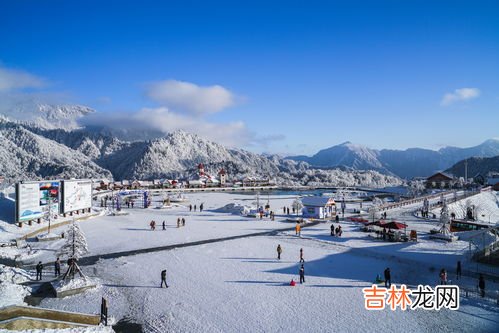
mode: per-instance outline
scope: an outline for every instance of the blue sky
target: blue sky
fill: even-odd
[[[231,2],[195,1],[158,2],[148,1],[7,1],[0,3],[0,93],[3,79],[3,94],[56,96],[65,102],[85,104],[98,110],[103,121],[120,117],[165,131],[182,128],[224,143],[260,152],[307,154],[348,140],[375,148],[405,148],[418,146],[436,149],[444,145],[471,146],[499,135],[499,1],[299,1]]]

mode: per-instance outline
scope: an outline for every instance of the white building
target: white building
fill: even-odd
[[[334,214],[334,210],[335,202],[333,198],[329,197],[315,196],[305,197],[301,200],[304,207],[302,208],[303,217],[310,218],[318,218],[322,219],[332,217]]]

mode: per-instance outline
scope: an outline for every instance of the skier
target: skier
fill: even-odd
[[[189,211],[192,211],[192,207],[193,208],[191,203],[189,206]]]
[[[182,226],[185,226],[185,218],[183,218],[181,219],[182,223]]]
[[[61,266],[60,259],[58,256],[57,259],[54,264],[55,273],[55,277],[61,276],[60,275],[61,273],[60,272]]]
[[[283,207],[283,214],[286,214],[286,207]]]
[[[300,248],[300,262],[304,263],[303,252],[303,248]]]
[[[177,228],[181,227],[180,226],[180,218],[177,218]]]
[[[457,281],[461,276],[461,263],[459,260],[457,263],[456,276]]]
[[[334,224],[331,224],[331,228],[330,226],[331,232],[331,236],[335,236],[335,229]]]
[[[300,284],[305,283],[305,277],[304,264],[302,264],[299,271],[300,279]]]
[[[290,214],[289,207],[286,208],[287,214],[288,216]]]
[[[485,295],[485,282],[484,278],[482,274],[480,274],[479,278],[479,282],[478,286],[480,290],[480,296],[483,298]]]
[[[164,221],[163,220],[162,225],[163,230],[166,230],[166,222]]]
[[[389,288],[391,285],[391,275],[390,268],[387,267],[384,271],[385,285],[386,288]]]
[[[439,276],[440,278],[440,284],[442,285],[446,285],[447,283],[447,273],[445,269],[441,269]]]
[[[280,244],[278,244],[277,249],[278,258],[280,261],[281,257],[282,249]]]
[[[163,286],[163,282],[164,283],[166,288],[168,288],[169,287],[166,282],[166,270],[163,270],[161,273],[161,284],[160,288],[164,287]]]
[[[202,212],[204,208],[204,204],[202,203],[199,208],[200,210],[200,212]]]
[[[42,275],[43,265],[41,261],[39,261],[39,262],[36,266],[36,278],[37,282],[38,280],[42,280]]]
[[[297,222],[296,225],[295,229],[295,233],[297,236],[301,236],[301,227],[299,222]]]
[[[197,207],[198,206],[194,205],[194,211],[196,211]]]

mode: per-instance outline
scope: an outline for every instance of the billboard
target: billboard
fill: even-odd
[[[92,204],[92,184],[91,180],[64,180],[62,183],[62,212],[65,213],[73,211],[91,208]]]
[[[41,182],[25,182],[17,184],[16,193],[16,217],[18,222],[33,220],[46,216],[49,211],[53,214],[58,214],[60,197],[59,193],[60,185],[60,181],[43,181]]]

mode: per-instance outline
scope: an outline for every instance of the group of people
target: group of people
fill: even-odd
[[[331,232],[331,236],[336,236],[341,237],[342,235],[342,228],[340,224],[335,228],[334,224],[332,223],[330,228]]]
[[[36,272],[36,281],[42,280],[42,275],[44,267],[44,266],[40,260],[36,267],[35,266]],[[59,277],[61,274],[61,262],[59,257],[58,256],[56,260],[54,263],[54,271],[55,277]]]
[[[275,213],[272,211],[265,210],[261,209],[262,210],[259,210],[258,214],[261,220],[262,220],[264,216],[266,217],[270,217],[270,220],[274,221],[275,219]]]
[[[300,248],[299,253],[299,261],[301,264],[299,270],[299,274],[300,284],[305,283],[305,278],[304,261],[305,263],[304,256],[304,252],[303,248]],[[281,259],[281,255],[283,251],[281,246],[282,245],[278,244],[277,249],[277,259],[279,260]],[[295,286],[297,284],[296,283],[293,278],[290,283],[291,286]]]
[[[185,223],[186,221],[184,217],[180,218],[177,218],[177,228],[180,228],[181,226],[185,226]]]
[[[185,218],[181,217],[183,218],[178,217],[180,218],[177,218],[177,228],[180,228],[181,226],[185,226],[186,221]],[[153,232],[155,230],[156,226],[156,221],[152,220],[150,223],[150,228]],[[165,220],[163,220],[162,225],[162,230],[166,230],[166,227],[167,225]]]
[[[193,211],[192,210],[196,211],[197,209],[197,205],[194,205],[190,204],[189,207],[189,211]],[[199,206],[199,211],[202,212],[204,208],[204,203],[201,203]]]

